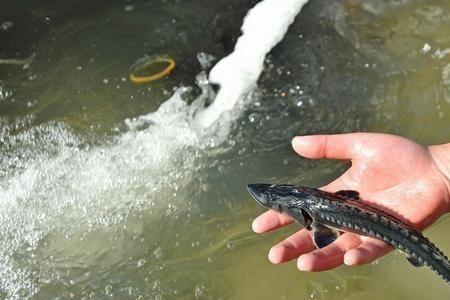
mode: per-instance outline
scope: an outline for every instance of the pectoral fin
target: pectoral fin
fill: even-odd
[[[313,233],[313,241],[317,248],[322,248],[330,244],[338,238],[340,234],[337,230],[328,227],[319,223],[313,222],[311,226]]]

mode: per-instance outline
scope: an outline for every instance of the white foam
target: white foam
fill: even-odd
[[[202,127],[207,127],[217,120],[223,112],[229,110],[235,106],[236,102],[244,96],[256,86],[256,83],[262,71],[265,57],[276,44],[280,42],[297,15],[308,0],[266,0],[259,3],[252,9],[248,13],[245,18],[241,29],[243,34],[238,40],[233,53],[224,58],[216,64],[210,73],[209,80],[213,83],[220,85],[220,90],[214,102],[206,109],[198,114],[195,121]]]

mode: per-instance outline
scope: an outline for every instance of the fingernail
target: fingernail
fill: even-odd
[[[352,266],[355,265],[355,262],[353,261],[352,260],[350,256],[351,255],[346,255],[348,254],[344,255],[344,264],[348,266]]]
[[[276,249],[280,247],[278,246],[274,246],[276,247],[272,247],[269,252],[268,257],[268,258],[272,263],[277,264],[280,262],[278,257],[276,255]]]
[[[351,266],[352,264],[348,257],[346,256],[344,256],[344,264],[348,266]]]
[[[303,147],[307,145],[308,143],[307,138],[302,136],[297,136],[293,138],[291,142],[294,148],[295,147]]]
[[[309,269],[307,265],[306,265],[304,260],[303,260],[301,255],[298,259],[297,264],[297,268],[301,271],[309,271]]]
[[[258,217],[257,218],[253,220],[252,225],[252,230],[256,233],[263,233],[265,231],[263,227],[262,229],[261,222],[259,220],[260,216]]]
[[[252,230],[256,233],[260,233],[259,229],[258,231],[257,219],[255,219],[252,223]]]
[[[299,143],[302,138],[299,136],[295,136],[291,141],[291,143],[292,145],[297,144]]]

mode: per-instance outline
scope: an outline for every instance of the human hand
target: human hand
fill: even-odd
[[[354,133],[350,134],[295,137],[292,142],[294,150],[300,155],[312,159],[328,159],[351,160],[352,165],[345,173],[322,189],[331,192],[342,190],[357,190],[360,194],[361,200],[400,219],[419,230],[426,228],[442,215],[450,211],[450,144],[425,148],[403,137],[385,134]],[[302,229],[271,248],[268,259],[275,264],[289,261],[298,257],[297,266],[301,271],[323,271],[338,267],[344,263],[348,265],[356,265],[368,263],[382,256],[392,250],[390,246],[379,240],[351,233],[344,233],[333,243],[321,249],[316,249],[309,231]],[[255,232],[261,233],[276,229],[292,222],[291,217],[269,210],[254,220],[252,227]]]

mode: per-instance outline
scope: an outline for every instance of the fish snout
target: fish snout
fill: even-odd
[[[272,186],[271,184],[257,183],[253,184],[248,184],[247,188],[249,192],[256,201],[260,204],[265,207],[270,207],[270,199],[267,193],[268,189]]]

